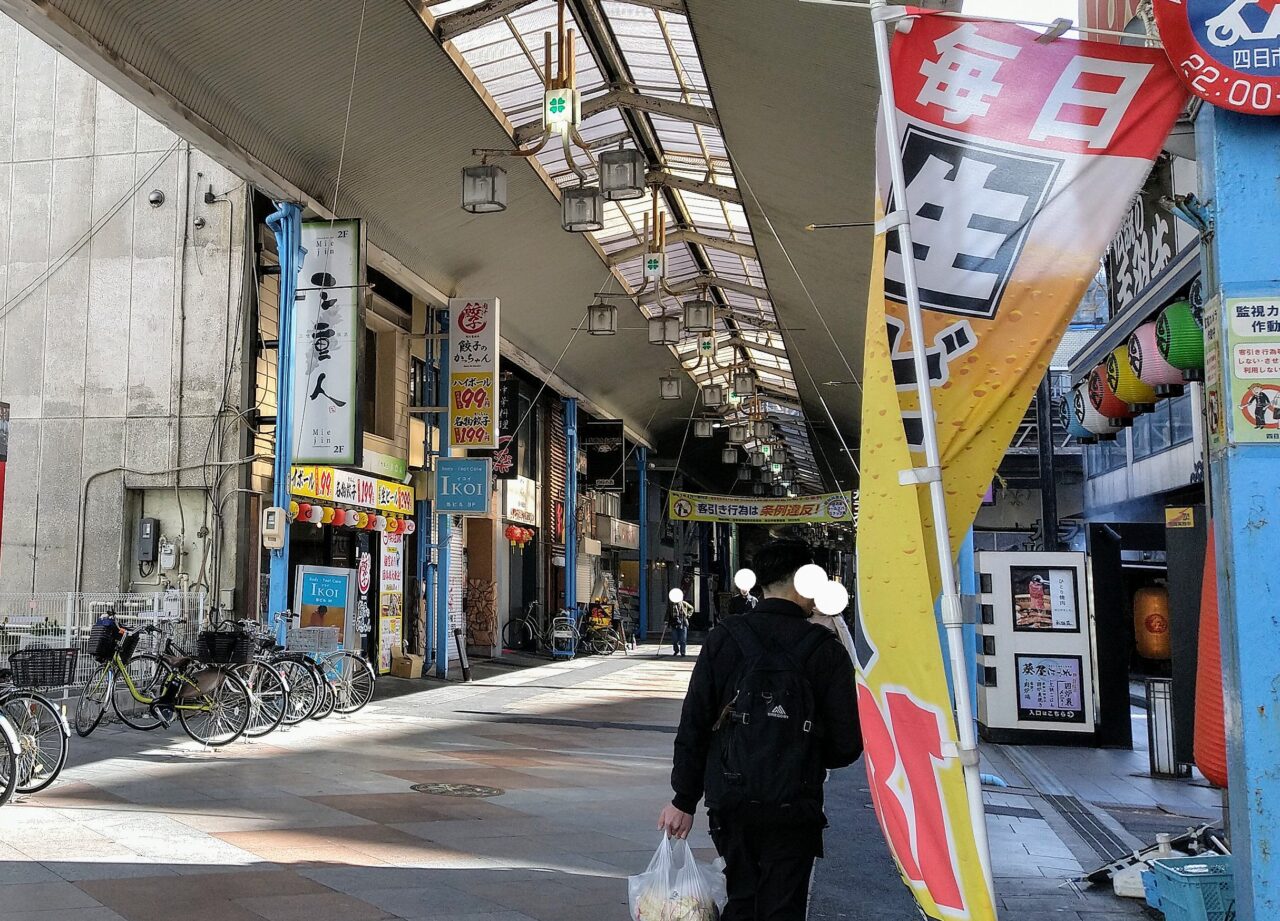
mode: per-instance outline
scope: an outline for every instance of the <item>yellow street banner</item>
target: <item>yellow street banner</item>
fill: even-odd
[[[923,16],[894,38],[891,61],[900,135],[891,142],[902,159],[930,378],[953,548],[959,546],[1090,279],[1186,98],[1160,51],[1069,40],[1037,43],[1036,34],[1014,25]],[[899,472],[924,466],[922,427],[909,329],[903,259],[896,231],[877,238],[867,321],[861,442],[861,513],[858,539],[859,703],[873,803],[898,867],[925,915],[940,921],[992,921],[996,916],[975,836],[935,613],[940,582],[928,487],[900,486]],[[881,214],[904,208],[889,181],[889,146],[880,133]]]
[[[735,497],[672,491],[669,495],[669,519],[673,521],[694,521],[763,524],[795,524],[851,522],[856,520],[856,494],[845,492],[797,497],[793,499]]]

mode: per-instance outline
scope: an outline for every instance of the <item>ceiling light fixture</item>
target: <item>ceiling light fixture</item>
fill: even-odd
[[[616,306],[598,301],[587,308],[588,316],[588,333],[594,336],[611,336],[616,334],[618,316]]]

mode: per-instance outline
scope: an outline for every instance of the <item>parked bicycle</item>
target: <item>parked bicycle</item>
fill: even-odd
[[[170,661],[151,653],[134,654],[142,635],[161,632],[154,623],[128,631],[109,618],[94,626],[90,643],[95,659],[101,663],[84,685],[75,714],[75,731],[84,738],[95,730],[110,706],[125,725],[148,731],[170,723],[174,714],[189,737],[211,748],[225,746],[241,736],[248,727],[252,712],[251,695],[243,680],[227,668],[205,665],[193,657],[182,656]]]
[[[33,688],[65,686],[73,680],[77,658],[77,649],[33,647],[11,653],[9,668],[0,669],[0,711],[13,729],[17,744],[10,796],[14,792],[26,794],[39,792],[54,782],[65,765],[68,753],[70,728],[61,708]]]

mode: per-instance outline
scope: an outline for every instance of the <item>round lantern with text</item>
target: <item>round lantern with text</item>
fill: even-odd
[[[300,505],[296,500],[291,500],[288,507],[288,517],[295,520],[299,517]]]
[[[1085,443],[1096,443],[1096,434],[1085,427],[1081,421],[1077,419],[1075,408],[1076,388],[1084,386],[1082,382],[1076,385],[1063,399],[1061,404],[1062,424],[1069,435]]]
[[[416,529],[416,523],[411,520],[405,520],[405,533],[410,534],[415,533]]]
[[[1153,321],[1139,326],[1130,338],[1128,348],[1129,362],[1134,372],[1142,382],[1153,388],[1158,397],[1173,397],[1183,394],[1183,376],[1181,370],[1168,363],[1158,349],[1157,324]]]
[[[1086,380],[1075,387],[1072,395],[1074,414],[1081,427],[1090,433],[1099,440],[1114,440],[1119,431],[1125,427],[1125,420],[1103,415],[1094,405],[1088,393],[1089,386]]]
[[[332,523],[334,527],[341,527],[345,524],[347,512],[343,509],[336,509],[333,514]]]
[[[374,520],[374,529],[380,532],[385,531],[387,522],[385,516],[378,515]]]
[[[1104,361],[1092,370],[1088,378],[1088,392],[1089,402],[1095,410],[1104,416],[1126,422],[1132,419],[1133,414],[1128,404],[1116,395],[1108,379],[1107,366]]]
[[[1134,371],[1129,360],[1129,350],[1127,345],[1121,345],[1112,351],[1106,358],[1107,382],[1113,393],[1130,407],[1134,413],[1142,413],[1154,410],[1157,396],[1153,388],[1140,380]]]
[[[1276,53],[1280,29],[1280,17],[1275,0],[1154,0],[1153,5],[1157,27],[1166,54],[1187,89],[1211,105],[1247,114],[1262,115],[1280,115],[1280,54]]]
[[[335,510],[332,508],[327,506],[322,509],[321,522],[325,524],[332,524],[335,517]]]
[[[1161,354],[1170,365],[1181,370],[1186,380],[1193,381],[1204,380],[1204,342],[1203,313],[1188,301],[1178,301],[1167,306],[1156,320],[1157,346]]]

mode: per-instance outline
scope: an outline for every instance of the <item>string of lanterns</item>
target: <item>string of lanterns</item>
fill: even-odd
[[[517,548],[523,549],[525,545],[534,539],[535,533],[532,529],[521,527],[510,523],[504,530],[504,536],[509,542],[513,550]]]
[[[410,518],[323,505],[316,503],[299,502],[295,500],[289,503],[289,520],[322,526],[343,527],[355,530],[374,531],[391,534],[411,534],[416,532],[416,523]]]

